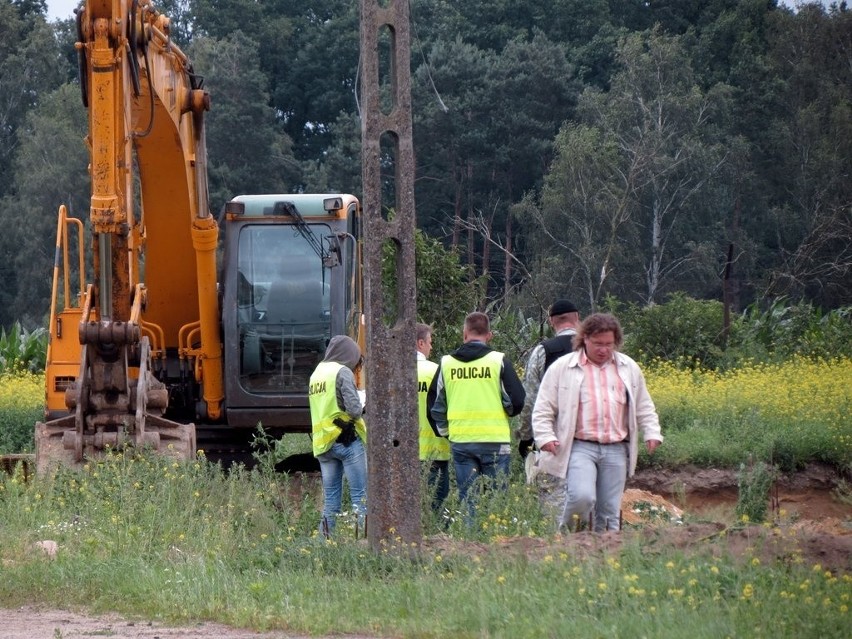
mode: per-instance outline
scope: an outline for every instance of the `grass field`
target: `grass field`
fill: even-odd
[[[0,475],[0,607],[37,603],[179,622],[214,620],[242,627],[314,634],[349,633],[398,637],[747,637],[847,637],[852,582],[847,559],[829,563],[814,554],[822,542],[786,525],[751,526],[730,513],[708,533],[687,517],[682,524],[663,529],[652,523],[623,532],[617,541],[587,533],[553,537],[532,493],[516,472],[508,492],[485,498],[473,528],[465,527],[453,496],[445,518],[435,518],[424,508],[424,545],[406,549],[392,538],[382,552],[373,552],[343,517],[333,541],[316,534],[320,496],[315,485],[265,470],[224,472],[202,460],[183,465],[157,458],[114,455],[79,472],[64,471],[24,483],[21,477]],[[661,365],[648,371],[648,384],[660,410],[666,441],[652,463],[675,467],[679,463],[736,465],[750,456],[795,468],[810,461],[825,461],[843,470],[850,467],[850,361],[843,361],[746,367],[725,375],[683,372]],[[12,419],[29,419],[26,395],[39,385],[38,378],[0,379],[0,413],[4,430]],[[59,552],[53,561],[32,548],[36,541],[56,540]],[[291,445],[294,450],[308,441],[303,435]],[[692,531],[687,544],[672,541]],[[769,549],[783,540],[784,552]]]
[[[533,493],[521,483],[514,481],[508,493],[485,500],[473,531],[454,521],[447,532],[436,534],[437,522],[424,520],[427,536],[421,549],[404,548],[393,539],[377,554],[344,523],[333,541],[317,536],[318,493],[293,486],[296,479],[246,471],[227,474],[204,462],[182,465],[160,459],[115,456],[80,473],[67,472],[25,483],[18,477],[3,478],[0,487],[0,556],[2,563],[0,606],[11,607],[34,602],[178,622],[214,620],[242,627],[320,634],[345,632],[403,637],[508,637],[615,636],[680,637],[687,626],[691,636],[845,637],[848,633],[852,578],[842,566],[820,565],[795,545],[781,557],[764,551],[769,538],[790,534],[784,527],[750,527],[731,519],[723,533],[703,534],[685,547],[668,544],[669,533],[651,526],[625,531],[618,545],[587,545],[601,534],[547,535]],[[46,538],[57,542],[59,550],[55,561],[33,550],[33,543]],[[723,537],[735,534],[750,541],[738,552],[731,552]]]

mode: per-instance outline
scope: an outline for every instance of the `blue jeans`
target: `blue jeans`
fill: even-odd
[[[469,523],[471,523],[475,511],[474,500],[468,500],[468,494],[479,476],[490,478],[495,481],[497,488],[507,488],[510,463],[510,445],[497,443],[451,443],[451,451],[459,489],[460,501],[467,504],[469,516]]]
[[[323,531],[323,523],[327,526],[326,530],[330,534],[334,531],[337,516],[341,509],[343,475],[348,481],[353,513],[357,515],[358,529],[363,531],[366,514],[367,471],[366,454],[363,444],[359,438],[347,447],[335,442],[330,449],[318,457],[321,471],[324,502],[320,530]]]
[[[432,508],[434,512],[440,513],[442,506],[448,495],[449,491],[449,462],[445,460],[434,460],[421,462],[427,467],[428,471],[427,485],[429,490],[432,495]]]
[[[621,503],[627,475],[629,444],[625,442],[613,444],[602,444],[574,439],[570,455],[567,476],[567,498],[562,523],[572,529],[576,529],[578,523],[588,522],[590,512],[594,511],[594,530],[599,532],[605,530],[619,530]]]

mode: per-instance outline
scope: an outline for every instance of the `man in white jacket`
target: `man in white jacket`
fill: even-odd
[[[640,432],[649,453],[653,453],[662,440],[659,421],[654,404],[647,390],[643,374],[635,361],[618,351],[623,341],[623,332],[617,319],[613,315],[599,313],[589,316],[582,324],[575,341],[575,352],[565,355],[549,367],[542,380],[532,414],[532,425],[535,442],[540,452],[537,462],[539,471],[565,480],[567,496],[563,512],[557,514],[556,528],[566,525],[576,530],[594,514],[594,531],[619,530],[621,501],[627,477],[633,475],[637,463]]]

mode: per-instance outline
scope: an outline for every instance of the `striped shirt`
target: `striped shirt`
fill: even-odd
[[[588,359],[584,350],[581,350],[579,362],[584,373],[580,394],[580,398],[575,435],[576,439],[606,444],[619,442],[627,439],[629,434],[627,422],[627,395],[625,386],[618,373],[614,358],[599,367]]]

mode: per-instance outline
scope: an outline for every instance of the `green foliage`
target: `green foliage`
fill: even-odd
[[[24,11],[8,0],[1,0],[0,5],[0,80],[0,93],[3,97],[0,109],[0,198],[13,191],[15,182],[12,167],[20,145],[25,141],[30,132],[25,124],[28,115],[38,104],[41,99],[62,83],[67,67],[51,29],[42,16],[32,11]]]
[[[777,472],[775,468],[763,462],[758,462],[752,465],[741,464],[738,476],[738,498],[735,512],[740,519],[756,523],[761,523],[766,520],[771,488],[777,476]]]
[[[781,361],[795,354],[815,358],[852,357],[852,307],[839,308],[825,313],[808,302],[793,304],[786,298],[778,298],[763,310],[758,302],[751,305],[743,312],[733,345],[739,356],[762,360]]]
[[[450,352],[461,343],[461,332],[465,315],[475,309],[479,297],[478,288],[480,283],[471,279],[470,270],[460,264],[458,251],[445,249],[442,244],[418,229],[415,233],[417,320],[433,326],[433,351],[436,356]],[[396,285],[396,268],[392,253],[388,248],[383,255],[383,278],[386,296],[385,305],[390,315],[395,314],[393,291]]]
[[[34,433],[35,423],[44,417],[44,377],[20,371],[14,374],[0,372],[0,454],[12,454],[32,452],[34,445]]]
[[[525,318],[521,311],[514,309],[510,306],[504,306],[494,310],[489,309],[493,338],[489,345],[494,349],[505,353],[518,370],[523,366],[532,347],[539,342],[539,324],[535,318]]]
[[[852,307],[840,308],[824,313],[807,302],[792,304],[785,298],[774,300],[765,311],[756,302],[739,316],[732,316],[728,344],[724,338],[724,311],[722,303],[714,300],[696,300],[679,291],[670,295],[664,303],[647,306],[622,302],[610,295],[605,299],[602,310],[613,313],[621,322],[625,335],[624,351],[645,366],[659,360],[687,368],[718,370],[733,369],[745,362],[782,362],[796,355],[816,359],[852,357]]]
[[[43,325],[48,312],[52,270],[55,254],[57,210],[64,203],[72,217],[79,217],[83,210],[88,211],[89,202],[86,146],[80,140],[85,136],[87,112],[80,103],[79,85],[66,84],[54,91],[42,95],[39,104],[28,112],[24,125],[27,135],[17,146],[14,165],[15,193],[0,198],[0,253],[3,257],[0,269],[0,325],[9,327],[15,319],[29,327]]]
[[[209,156],[208,170],[211,209],[217,210],[234,196],[245,193],[279,193],[296,191],[299,181],[291,142],[270,103],[269,78],[261,69],[260,44],[242,31],[236,31],[220,39],[200,38],[194,40],[190,51],[196,69],[205,76],[213,105],[207,120],[206,133]]]
[[[658,301],[675,290],[700,299],[719,295],[718,275],[730,244],[736,249],[731,281],[737,306],[749,305],[756,297],[785,295],[830,309],[852,304],[848,164],[852,153],[852,77],[844,48],[851,12],[810,3],[797,12],[779,10],[773,2],[724,0],[655,3],[563,0],[445,2],[422,0],[411,7],[413,127],[416,146],[418,223],[434,237],[460,248],[460,262],[480,273],[486,290],[471,307],[483,308],[521,283],[541,293],[558,290],[591,311],[610,293],[632,302]],[[171,18],[171,36],[188,53],[213,100],[207,123],[209,181],[214,211],[233,193],[314,189],[359,193],[361,97],[358,91],[358,5],[344,0],[230,0],[163,0],[154,4]],[[63,201],[77,217],[88,211],[84,111],[76,81],[56,89],[76,73],[75,30],[71,21],[47,26],[36,2],[0,2],[0,229],[0,325],[39,325],[47,308],[54,212]]]

